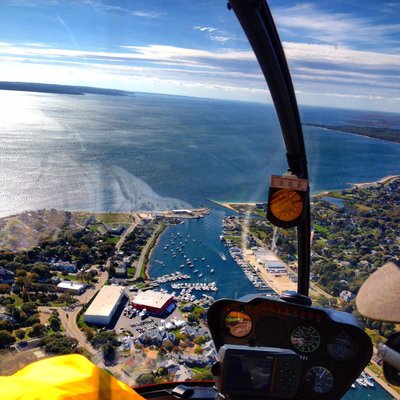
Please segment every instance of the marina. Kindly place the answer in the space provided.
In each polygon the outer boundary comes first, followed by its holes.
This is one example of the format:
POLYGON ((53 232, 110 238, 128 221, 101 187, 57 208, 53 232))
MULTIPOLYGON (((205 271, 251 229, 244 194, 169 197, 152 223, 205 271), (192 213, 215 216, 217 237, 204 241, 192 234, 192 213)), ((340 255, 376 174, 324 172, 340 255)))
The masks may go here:
MULTIPOLYGON (((212 216, 207 216, 199 220, 195 219, 186 220, 184 224, 170 227, 164 231, 150 257, 148 275, 157 285, 171 293, 178 290, 189 289, 196 302, 202 300, 204 295, 211 295, 213 299, 226 297, 237 298, 249 293, 254 293, 257 289, 247 276, 249 271, 239 268, 235 260, 230 256, 229 251, 219 239, 221 232, 221 221, 227 212, 219 207, 212 210, 212 216), (177 278, 176 272, 180 273, 177 278), (172 256, 174 251, 176 257, 172 256), (176 282, 180 280, 186 282, 176 282), (164 263, 163 267, 160 262, 164 263)), ((249 275, 252 279, 256 279, 249 275)))
MULTIPOLYGON (((263 281, 254 267, 247 263, 242 250, 226 240, 221 232, 221 220, 231 212, 217 208, 213 208, 212 215, 199 220, 188 220, 183 224, 168 228, 161 236, 150 258, 149 267, 149 275, 154 281, 161 277, 161 282, 157 284, 160 290, 165 290, 173 295, 177 301, 191 303, 208 308, 218 298, 239 298, 245 294, 258 293, 268 296, 278 297, 274 291, 263 281), (172 251, 164 252, 164 247, 170 248, 172 244, 171 240, 180 245, 180 250, 173 249, 179 257, 172 257, 172 251), (199 272, 203 274, 202 278, 198 277, 199 272), (184 253, 182 244, 186 243, 184 253), (198 272, 194 273, 195 268, 198 272)), ((361 400, 372 398, 379 400, 391 399, 388 393, 367 373, 363 372, 343 398, 345 400, 361 400)))

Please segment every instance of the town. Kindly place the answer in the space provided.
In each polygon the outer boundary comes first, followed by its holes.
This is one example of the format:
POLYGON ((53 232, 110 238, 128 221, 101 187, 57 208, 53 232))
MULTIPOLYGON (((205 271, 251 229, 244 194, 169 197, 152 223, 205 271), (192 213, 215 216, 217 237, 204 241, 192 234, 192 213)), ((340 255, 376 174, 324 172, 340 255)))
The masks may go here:
MULTIPOLYGON (((28 212, 1 219, 0 254, 0 346, 3 350, 0 356, 1 374, 14 373, 12 369, 49 355, 79 352, 123 381, 131 385, 190 379, 213 379, 210 370, 216 355, 205 318, 207 306, 213 302, 213 294, 219 289, 212 283, 190 283, 187 274, 179 271, 154 279, 148 277, 147 268, 152 250, 164 229, 183 222, 184 218, 202 218, 210 209, 183 210, 161 213, 89 213, 51 210, 28 212), (180 294, 169 293, 157 286, 170 281, 172 289, 181 290, 180 294), (208 291, 199 301, 191 292, 195 290, 208 291)), ((355 312, 354 297, 367 276, 385 262, 399 258, 400 252, 396 228, 399 221, 400 179, 392 179, 384 183, 357 185, 350 189, 329 192, 312 198, 312 219, 313 229, 311 293, 315 304, 355 312)), ((295 290, 297 282, 296 243, 293 231, 275 228, 265 219, 265 203, 253 204, 229 204, 237 213, 223 218, 220 239, 227 246, 230 255, 257 291, 265 296, 276 297, 287 290, 295 290)), ((394 325, 363 319, 364 324, 374 343, 379 343, 394 330, 394 325)))

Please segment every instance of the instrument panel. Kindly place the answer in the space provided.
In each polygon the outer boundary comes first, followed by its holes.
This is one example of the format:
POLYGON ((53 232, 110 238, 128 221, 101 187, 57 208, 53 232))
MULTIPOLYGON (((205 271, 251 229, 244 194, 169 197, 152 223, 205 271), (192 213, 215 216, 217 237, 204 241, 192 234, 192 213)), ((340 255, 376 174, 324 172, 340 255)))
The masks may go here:
POLYGON ((324 400, 341 398, 368 363, 372 355, 372 345, 368 336, 362 329, 358 321, 353 315, 333 310, 290 303, 286 301, 257 297, 252 297, 245 301, 223 299, 216 302, 211 306, 208 312, 208 323, 217 351, 223 344, 233 344, 253 347, 262 346, 294 350, 298 354, 301 360, 301 377, 298 392, 295 398, 320 399, 324 400))

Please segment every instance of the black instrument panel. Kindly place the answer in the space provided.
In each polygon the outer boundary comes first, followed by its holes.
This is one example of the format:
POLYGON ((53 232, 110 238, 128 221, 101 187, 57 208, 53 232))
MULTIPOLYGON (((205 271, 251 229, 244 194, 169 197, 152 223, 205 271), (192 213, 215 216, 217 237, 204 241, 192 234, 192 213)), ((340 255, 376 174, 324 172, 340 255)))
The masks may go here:
POLYGON ((348 389, 368 363, 372 355, 372 345, 368 336, 362 329, 358 321, 353 315, 337 311, 290 303, 285 301, 258 297, 251 297, 244 301, 222 299, 216 302, 211 306, 208 312, 208 323, 217 351, 223 344, 235 344, 253 347, 260 346, 280 348, 293 350, 300 356, 302 365, 300 384, 296 398, 301 399, 339 399, 348 389))

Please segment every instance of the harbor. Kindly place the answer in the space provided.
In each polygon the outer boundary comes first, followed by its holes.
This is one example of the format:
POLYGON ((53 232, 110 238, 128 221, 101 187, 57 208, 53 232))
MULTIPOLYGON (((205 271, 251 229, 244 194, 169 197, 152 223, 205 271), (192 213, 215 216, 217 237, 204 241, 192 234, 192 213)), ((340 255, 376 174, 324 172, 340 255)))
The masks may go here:
POLYGON ((221 231, 221 220, 226 214, 225 210, 213 209, 212 216, 199 219, 186 219, 184 223, 170 227, 161 234, 149 260, 148 274, 152 282, 170 293, 176 291, 176 296, 180 296, 182 289, 185 296, 189 290, 191 300, 198 301, 204 299, 204 295, 211 295, 213 299, 224 298, 237 298, 256 291, 254 284, 247 278, 245 269, 239 268, 235 260, 230 255, 229 250, 220 239, 221 231))
MULTIPOLYGON (((277 261, 265 250, 260 249, 255 246, 247 251, 243 251, 233 242, 229 241, 228 231, 221 224, 224 218, 234 214, 226 209, 212 208, 212 215, 201 219, 191 219, 182 224, 170 227, 162 233, 150 257, 148 273, 151 279, 157 286, 161 290, 173 293, 176 300, 183 303, 190 302, 207 308, 215 300, 222 298, 239 298, 247 294, 260 294, 274 297, 278 297, 278 287, 281 291, 286 286, 283 280, 296 287, 295 277, 291 275, 289 269, 284 275, 274 274, 265 275, 258 262, 263 254, 270 261, 277 261), (275 281, 271 282, 267 276, 275 277, 275 281)), ((379 400, 388 400, 393 398, 388 393, 379 383, 383 382, 375 376, 363 373, 355 382, 343 398, 347 400, 361 400, 372 398, 379 400)), ((280 266, 271 262, 270 265, 280 266)))

